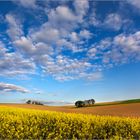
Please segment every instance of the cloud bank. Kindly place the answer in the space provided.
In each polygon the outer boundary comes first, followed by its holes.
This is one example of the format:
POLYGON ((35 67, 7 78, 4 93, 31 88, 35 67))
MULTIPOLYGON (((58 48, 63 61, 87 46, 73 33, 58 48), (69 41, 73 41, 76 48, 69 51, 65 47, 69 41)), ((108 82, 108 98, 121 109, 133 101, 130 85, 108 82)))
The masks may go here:
POLYGON ((14 92, 25 93, 29 93, 29 90, 26 89, 20 86, 14 85, 15 84, 4 83, 0 82, 0 91, 5 92, 14 92))

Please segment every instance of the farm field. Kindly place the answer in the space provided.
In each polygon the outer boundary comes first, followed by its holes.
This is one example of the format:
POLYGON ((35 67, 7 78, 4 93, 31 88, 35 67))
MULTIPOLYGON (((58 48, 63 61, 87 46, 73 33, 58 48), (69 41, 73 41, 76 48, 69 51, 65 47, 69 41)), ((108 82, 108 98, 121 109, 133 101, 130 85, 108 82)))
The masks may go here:
POLYGON ((130 118, 106 116, 85 115, 85 114, 64 113, 51 111, 46 111, 31 109, 24 109, 12 107, 0 106, 0 139, 139 139, 140 137, 140 118, 130 118))
POLYGON ((133 117, 140 117, 140 103, 129 103, 127 104, 108 105, 103 105, 102 107, 100 103, 100 106, 96 105, 92 107, 89 107, 77 108, 73 106, 45 106, 35 105, 19 104, 0 104, 0 106, 14 107, 19 108, 24 108, 33 109, 44 110, 53 111, 69 113, 75 113, 86 114, 99 115, 104 116, 102 115, 116 116, 133 117))

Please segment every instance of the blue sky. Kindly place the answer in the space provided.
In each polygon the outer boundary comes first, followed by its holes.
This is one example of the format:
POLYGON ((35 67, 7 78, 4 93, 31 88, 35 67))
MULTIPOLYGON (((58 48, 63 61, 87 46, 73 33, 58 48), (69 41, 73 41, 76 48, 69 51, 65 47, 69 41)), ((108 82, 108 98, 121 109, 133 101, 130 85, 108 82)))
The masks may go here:
POLYGON ((121 100, 135 98, 140 98, 140 45, 140 0, 112 1, 95 1, 81 0, 55 1, 48 0, 44 1, 30 0, 12 0, 10 1, 0 1, 0 102, 15 102, 17 103, 24 102, 29 99, 42 101, 52 105, 70 104, 78 100, 83 100, 93 98, 98 102, 121 100))

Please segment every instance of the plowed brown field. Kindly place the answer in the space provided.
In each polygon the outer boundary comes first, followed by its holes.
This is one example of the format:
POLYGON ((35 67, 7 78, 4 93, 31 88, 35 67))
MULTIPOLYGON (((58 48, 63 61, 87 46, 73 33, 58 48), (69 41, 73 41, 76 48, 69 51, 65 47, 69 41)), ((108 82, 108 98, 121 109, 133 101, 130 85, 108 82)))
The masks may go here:
POLYGON ((0 104, 0 106, 5 106, 14 107, 23 108, 36 109, 43 110, 56 111, 70 113, 81 113, 85 114, 102 115, 107 115, 116 116, 133 117, 140 117, 140 103, 133 103, 129 104, 122 104, 116 105, 102 106, 86 107, 80 108, 76 108, 73 106, 45 106, 35 105, 19 104, 0 104))

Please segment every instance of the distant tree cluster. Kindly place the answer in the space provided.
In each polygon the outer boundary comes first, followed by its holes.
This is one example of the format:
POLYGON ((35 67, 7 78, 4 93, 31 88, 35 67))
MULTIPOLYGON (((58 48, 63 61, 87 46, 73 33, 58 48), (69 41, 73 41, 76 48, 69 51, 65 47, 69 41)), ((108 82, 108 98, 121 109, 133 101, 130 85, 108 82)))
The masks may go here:
POLYGON ((91 106, 95 104, 95 100, 93 99, 89 99, 91 100, 78 101, 75 102, 75 106, 78 107, 91 106))
POLYGON ((30 104, 39 105, 43 105, 41 102, 37 101, 28 100, 26 103, 26 104, 30 104))

